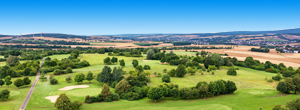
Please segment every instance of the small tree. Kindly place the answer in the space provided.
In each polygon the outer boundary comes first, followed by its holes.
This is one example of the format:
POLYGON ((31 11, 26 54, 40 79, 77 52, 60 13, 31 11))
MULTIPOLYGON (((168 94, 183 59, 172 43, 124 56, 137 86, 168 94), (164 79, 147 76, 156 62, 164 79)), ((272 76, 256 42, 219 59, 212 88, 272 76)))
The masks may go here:
POLYGON ((188 99, 189 100, 191 98, 192 94, 191 93, 191 89, 189 88, 181 88, 180 91, 180 97, 185 98, 183 99, 188 99))
POLYGON ((138 61, 134 59, 133 61, 132 59, 132 63, 133 67, 137 67, 139 63, 138 62, 138 61))
POLYGON ((20 64, 18 56, 14 56, 10 55, 7 59, 6 64, 10 66, 15 66, 19 64, 20 64))
POLYGON ((277 75, 272 77, 272 79, 276 81, 280 81, 282 78, 282 76, 279 72, 277 75))
POLYGON ((5 83, 2 78, 1 80, 0 78, 0 86, 2 87, 5 83))
POLYGON ((124 67, 125 66, 125 62, 124 59, 120 59, 122 60, 119 60, 120 66, 124 67))
POLYGON ((86 80, 90 82, 90 81, 94 79, 93 74, 90 70, 87 75, 86 80))
POLYGON ((136 66, 135 68, 138 72, 139 74, 143 72, 144 70, 142 66, 140 65, 136 66))
POLYGON ((276 88, 276 90, 281 92, 281 94, 284 93, 288 92, 287 91, 287 86, 285 82, 279 82, 276 88))
POLYGON ((9 85, 13 84, 12 83, 11 78, 10 76, 6 76, 4 80, 6 85, 9 87, 9 85))
POLYGON ((116 86, 115 89, 115 93, 118 93, 120 96, 122 93, 126 93, 130 90, 131 86, 127 80, 126 79, 122 79, 116 86))
POLYGON ((84 74, 80 73, 81 74, 76 74, 74 80, 76 81, 74 82, 81 83, 82 83, 84 79, 84 74))
POLYGON ((178 98, 180 95, 180 93, 178 89, 179 88, 174 88, 170 90, 171 97, 172 96, 174 99, 175 101, 177 97, 178 98))
POLYGON ((68 83, 72 82, 72 77, 70 76, 69 75, 66 79, 67 84, 68 83))
POLYGON ((61 93, 55 102, 54 106, 59 110, 69 110, 70 108, 71 101, 70 100, 66 94, 64 93, 62 93, 62 95, 61 93))
POLYGON ((217 86, 215 82, 210 82, 208 86, 209 87, 209 91, 212 95, 214 98, 214 96, 218 91, 217 86))
POLYGON ((1 91, 0 92, 0 99, 3 100, 8 99, 10 95, 9 96, 10 92, 10 91, 6 89, 1 91))
POLYGON ((23 80, 23 84, 25 85, 29 85, 31 82, 31 80, 27 77, 26 76, 23 80))
POLYGON ((106 57, 103 61, 104 61, 104 64, 110 64, 111 62, 110 57, 106 57))
POLYGON ((150 89, 148 92, 147 97, 150 99, 154 100, 154 102, 158 102, 156 101, 159 100, 163 98, 164 96, 164 94, 161 88, 155 87, 151 88, 150 89))
POLYGON ((167 73, 167 69, 163 69, 163 72, 166 73, 167 73))
POLYGON ((151 49, 150 48, 147 52, 147 60, 152 60, 154 58, 154 54, 155 54, 153 50, 151 49))
POLYGON ((144 65, 144 70, 150 70, 152 68, 148 65, 144 65))
POLYGON ((113 63, 117 63, 118 59, 119 58, 113 57, 112 56, 111 62, 113 63))
POLYGON ((190 75, 194 75, 196 72, 196 70, 192 69, 194 68, 188 67, 187 72, 190 73, 192 74, 190 75))
POLYGON ((236 76, 237 74, 237 73, 233 66, 229 68, 227 72, 227 75, 231 75, 236 76))
POLYGON ((103 101, 104 100, 110 97, 111 93, 112 94, 108 85, 106 84, 104 84, 102 89, 101 93, 103 97, 103 101))
POLYGON ((169 83, 170 81, 170 79, 169 75, 165 74, 164 76, 163 74, 162 81, 163 82, 169 83))
POLYGON ((24 85, 24 83, 22 79, 18 79, 14 81, 14 85, 19 88, 20 86, 24 85))
POLYGON ((181 64, 177 67, 176 72, 176 76, 179 77, 184 77, 187 72, 185 66, 181 64))
POLYGON ((66 73, 72 73, 73 72, 71 67, 67 67, 66 69, 66 73))
POLYGON ((167 74, 171 77, 175 77, 176 73, 176 70, 175 69, 171 69, 167 74))
POLYGON ((50 84, 53 85, 57 84, 58 82, 58 80, 54 78, 50 79, 50 84))

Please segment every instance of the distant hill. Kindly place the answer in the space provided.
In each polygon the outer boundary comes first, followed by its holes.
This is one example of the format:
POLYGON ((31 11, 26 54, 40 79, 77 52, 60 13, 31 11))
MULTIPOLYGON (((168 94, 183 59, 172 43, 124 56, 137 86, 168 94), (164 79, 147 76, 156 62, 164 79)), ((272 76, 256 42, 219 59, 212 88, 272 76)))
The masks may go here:
POLYGON ((80 38, 85 39, 89 36, 79 35, 75 35, 67 34, 53 33, 37 33, 35 34, 30 34, 22 35, 22 37, 32 37, 33 35, 37 37, 38 36, 50 37, 57 38, 80 38))

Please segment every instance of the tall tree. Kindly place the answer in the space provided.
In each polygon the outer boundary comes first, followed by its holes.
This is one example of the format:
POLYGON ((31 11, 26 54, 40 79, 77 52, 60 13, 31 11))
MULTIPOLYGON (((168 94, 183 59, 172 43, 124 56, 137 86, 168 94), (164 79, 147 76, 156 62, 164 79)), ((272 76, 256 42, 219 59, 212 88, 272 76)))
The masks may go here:
POLYGON ((31 80, 27 77, 26 76, 23 80, 24 85, 29 85, 31 82, 31 80))
POLYGON ((294 75, 296 76, 293 78, 293 83, 295 86, 295 91, 294 91, 296 95, 297 91, 300 91, 300 79, 298 75, 294 75))
POLYGON ((54 106, 59 110, 69 110, 70 108, 71 101, 70 100, 68 96, 64 93, 62 93, 62 95, 61 93, 55 102, 54 106))
POLYGON ((214 95, 218 92, 216 83, 214 82, 210 82, 208 86, 209 87, 209 91, 212 95, 214 98, 214 95))
POLYGON ((111 71, 112 71, 110 67, 106 66, 101 70, 103 71, 99 74, 98 75, 97 79, 99 82, 108 83, 108 84, 112 83, 112 76, 111 71))
POLYGON ((287 87, 287 93, 290 93, 290 91, 295 91, 296 87, 293 82, 293 79, 291 78, 286 78, 284 82, 286 83, 287 87))
POLYGON ((80 52, 77 50, 73 50, 71 53, 71 57, 75 59, 79 56, 80 52))
POLYGON ((287 92, 287 84, 284 82, 279 82, 276 88, 278 92, 279 91, 282 93, 280 94, 285 93, 287 92))
POLYGON ((19 88, 19 87, 24 85, 24 83, 22 79, 18 79, 14 81, 14 85, 19 88))
POLYGON ((133 61, 132 59, 132 63, 133 67, 137 67, 139 63, 138 62, 138 61, 134 59, 133 61))
POLYGON ((154 54, 155 54, 153 50, 151 49, 150 48, 147 52, 147 60, 152 60, 154 58, 154 54))
POLYGON ((15 66, 19 64, 20 64, 18 56, 14 56, 10 55, 7 60, 6 63, 7 65, 11 66, 15 66))
POLYGON ((112 57, 111 62, 113 63, 117 63, 118 59, 117 57, 112 57))
POLYGON ((111 93, 112 94, 108 85, 106 84, 104 84, 102 89, 101 93, 103 97, 103 100, 105 100, 105 99, 110 97, 111 93))
POLYGON ((110 64, 111 62, 110 57, 107 57, 103 60, 104 64, 110 64))
POLYGON ((126 93, 130 90, 131 86, 127 80, 126 79, 122 79, 116 86, 115 89, 115 93, 118 93, 120 96, 122 93, 126 93))
POLYGON ((119 60, 120 66, 124 67, 125 66, 125 62, 124 59, 120 59, 122 60, 119 60))
POLYGON ((91 71, 89 71, 86 77, 86 80, 90 82, 90 81, 94 79, 93 74, 91 71))
POLYGON ((4 80, 6 85, 8 86, 12 84, 11 77, 10 76, 6 76, 4 80))
POLYGON ((181 64, 177 67, 176 72, 176 76, 179 77, 184 77, 187 72, 185 66, 181 64))

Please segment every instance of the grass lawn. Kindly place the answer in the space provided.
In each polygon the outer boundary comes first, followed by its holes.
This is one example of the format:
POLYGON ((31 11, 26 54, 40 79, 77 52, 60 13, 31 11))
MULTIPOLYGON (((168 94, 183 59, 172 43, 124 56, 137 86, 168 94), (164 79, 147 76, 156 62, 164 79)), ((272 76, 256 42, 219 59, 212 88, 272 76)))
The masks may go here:
MULTIPOLYGON (((239 68, 237 76, 228 76, 226 73, 228 69, 222 68, 215 71, 215 75, 212 75, 211 72, 204 72, 204 76, 197 72, 194 76, 188 74, 183 78, 171 77, 171 83, 179 84, 179 88, 196 86, 199 81, 214 81, 220 79, 234 81, 237 85, 238 89, 234 94, 218 96, 212 98, 191 100, 187 100, 179 99, 175 100, 172 98, 165 98, 156 103, 147 98, 135 101, 122 100, 113 102, 105 102, 89 104, 84 104, 81 108, 81 110, 92 110, 96 109, 113 110, 138 110, 142 109, 147 110, 151 109, 176 110, 180 110, 184 109, 193 110, 199 109, 204 110, 212 110, 210 109, 219 110, 255 110, 262 108, 265 110, 270 110, 276 105, 280 104, 283 105, 288 101, 298 98, 300 97, 294 94, 282 96, 281 97, 280 92, 276 91, 275 86, 278 82, 271 83, 266 81, 265 78, 270 78, 276 74, 245 68, 237 67, 239 68)), ((55 110, 54 104, 44 97, 58 95, 65 92, 72 101, 77 101, 83 102, 86 95, 94 96, 98 95, 101 91, 103 84, 93 80, 91 83, 85 80, 82 84, 78 84, 74 82, 68 84, 65 80, 66 77, 70 76, 74 77, 77 73, 82 73, 87 74, 89 70, 94 73, 94 76, 101 72, 102 68, 106 65, 103 64, 103 59, 107 57, 113 57, 106 54, 83 54, 79 57, 90 62, 91 66, 78 69, 73 69, 74 73, 57 76, 54 77, 59 80, 57 85, 50 85, 49 82, 38 82, 26 108, 29 110, 55 110), (74 85, 88 85, 88 88, 79 88, 66 91, 59 91, 58 89, 74 85)), ((9 89, 11 92, 11 96, 8 100, 0 102, 0 110, 15 110, 19 109, 28 92, 31 87, 23 87, 19 89, 12 85, 10 87, 4 86, 0 89, 9 89)), ((153 60, 145 60, 145 57, 129 57, 117 56, 119 60, 124 58, 126 65, 124 68, 125 72, 134 69, 131 63, 133 59, 137 59, 140 65, 151 65, 151 73, 158 72, 163 74, 163 69, 169 70, 177 66, 165 65, 160 64, 159 61, 153 60)), ((162 84, 161 77, 151 77, 151 82, 147 84, 150 86, 156 86, 162 84)), ((70 55, 54 55, 49 57, 59 59, 68 57, 70 55)), ((193 52, 179 52, 178 54, 185 54, 190 55, 195 53, 193 52)), ((120 64, 108 65, 109 67, 118 67, 120 64)), ((34 77, 30 77, 33 82, 34 77)), ((112 87, 111 89, 112 93, 114 90, 112 87)), ((14 80, 18 78, 13 78, 14 80)))

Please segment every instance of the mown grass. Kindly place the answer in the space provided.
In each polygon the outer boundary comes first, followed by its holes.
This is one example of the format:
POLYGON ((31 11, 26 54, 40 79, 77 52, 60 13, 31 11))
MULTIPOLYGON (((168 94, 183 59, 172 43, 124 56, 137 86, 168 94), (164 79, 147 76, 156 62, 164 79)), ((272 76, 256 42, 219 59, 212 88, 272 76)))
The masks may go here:
MULTIPOLYGON (((212 98, 191 100, 185 100, 181 99, 175 100, 172 98, 164 98, 160 102, 155 103, 147 98, 135 101, 122 100, 108 103, 108 102, 95 103, 91 104, 84 104, 81 109, 84 110, 105 109, 110 110, 138 110, 142 109, 146 110, 150 109, 177 110, 185 109, 192 110, 196 109, 207 110, 211 109, 218 110, 250 110, 262 108, 265 110, 271 110, 275 105, 284 104, 289 101, 300 97, 296 94, 281 96, 280 92, 276 91, 274 87, 278 82, 269 83, 264 78, 270 78, 276 74, 244 68, 238 67, 239 68, 237 76, 230 76, 226 75, 227 69, 223 68, 215 71, 215 75, 212 75, 211 72, 203 72, 204 75, 198 72, 194 75, 187 74, 184 78, 171 77, 171 82, 179 85, 179 87, 191 87, 196 85, 200 81, 213 81, 221 79, 226 80, 231 80, 236 82, 238 89, 234 94, 218 96, 212 98)), ((54 104, 44 97, 58 95, 62 93, 66 93, 72 101, 77 101, 84 102, 84 97, 87 95, 96 95, 100 93, 103 84, 93 80, 91 83, 85 80, 82 84, 78 84, 74 82, 68 84, 65 80, 66 77, 70 76, 74 77, 77 73, 82 73, 87 74, 88 71, 93 72, 95 77, 99 73, 105 65, 103 63, 103 59, 107 57, 113 57, 106 54, 83 54, 79 57, 90 62, 91 66, 78 69, 73 69, 74 73, 57 76, 54 77, 59 80, 59 84, 55 85, 50 85, 48 81, 44 82, 39 81, 31 97, 27 106, 27 110, 55 110, 54 104), (71 85, 89 85, 89 88, 80 88, 67 91, 59 91, 58 89, 68 86, 73 86, 71 85)), ((9 100, 0 102, 0 110, 15 110, 19 109, 29 90, 29 87, 23 87, 19 89, 12 85, 9 87, 5 86, 0 89, 8 89, 12 92, 9 100)), ((124 68, 125 72, 134 69, 131 63, 132 59, 137 59, 140 65, 151 65, 151 73, 158 72, 163 74, 163 69, 169 70, 177 66, 163 65, 158 62, 160 61, 145 60, 145 57, 128 57, 118 56, 118 59, 124 59, 126 64, 124 68)), ((147 84, 150 86, 156 86, 162 84, 161 77, 151 77, 151 82, 147 84)), ((54 55, 50 57, 59 59, 68 57, 70 55, 54 55)), ((120 64, 108 65, 109 67, 118 67, 120 64)), ((182 54, 190 54, 190 52, 182 52, 182 54)), ((33 80, 35 77, 29 77, 33 80)), ((114 92, 114 88, 110 89, 114 92)), ((18 78, 13 78, 14 80, 18 78)))

